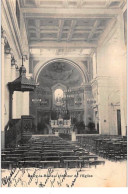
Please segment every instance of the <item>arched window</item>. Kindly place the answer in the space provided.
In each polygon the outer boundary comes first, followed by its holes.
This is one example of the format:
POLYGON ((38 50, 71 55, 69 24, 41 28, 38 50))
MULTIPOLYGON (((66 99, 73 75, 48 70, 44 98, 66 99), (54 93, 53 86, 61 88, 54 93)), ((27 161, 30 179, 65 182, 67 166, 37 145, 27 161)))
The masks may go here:
POLYGON ((63 103, 64 91, 61 89, 56 89, 54 93, 55 99, 55 101, 56 105, 61 106, 63 103))

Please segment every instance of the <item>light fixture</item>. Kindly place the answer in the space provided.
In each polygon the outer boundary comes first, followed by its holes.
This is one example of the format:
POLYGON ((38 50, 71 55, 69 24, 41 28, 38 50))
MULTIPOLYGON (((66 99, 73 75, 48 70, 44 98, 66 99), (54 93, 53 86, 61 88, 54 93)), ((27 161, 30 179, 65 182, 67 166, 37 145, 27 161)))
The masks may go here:
POLYGON ((88 100, 87 98, 87 103, 90 104, 95 104, 96 102, 97 101, 93 98, 89 98, 88 100))

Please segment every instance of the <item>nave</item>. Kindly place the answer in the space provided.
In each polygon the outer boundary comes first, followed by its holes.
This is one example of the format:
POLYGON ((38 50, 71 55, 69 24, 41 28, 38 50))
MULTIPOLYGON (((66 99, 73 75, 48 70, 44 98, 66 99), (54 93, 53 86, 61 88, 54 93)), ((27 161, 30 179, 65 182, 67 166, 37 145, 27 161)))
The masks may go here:
MULTIPOLYGON (((115 155, 115 158, 112 157, 108 158, 108 152, 107 154, 107 158, 100 152, 103 148, 102 144, 99 145, 96 142, 102 139, 102 141, 107 142, 106 136, 95 137, 89 136, 80 138, 80 135, 77 142, 71 142, 56 136, 42 135, 32 135, 29 141, 23 142, 15 148, 7 148, 2 151, 2 187, 54 187, 106 187, 124 187, 126 184, 126 171, 127 163, 122 156, 122 153, 116 150, 108 150, 111 152, 111 156, 115 155), (97 144, 96 148, 94 144, 97 144), (117 155, 122 157, 116 157, 117 155)), ((115 140, 116 143, 120 141, 119 137, 111 137, 111 141, 115 140)), ((126 140, 122 138, 122 141, 125 142, 126 140)), ((104 153, 108 151, 104 149, 104 153)), ((126 153, 123 154, 126 156, 126 153)))
POLYGON ((31 168, 31 167, 40 168, 46 168, 50 167, 57 168, 64 168, 85 167, 89 167, 92 165, 104 164, 104 163, 103 159, 102 161, 98 160, 98 156, 94 154, 92 154, 84 148, 83 148, 78 145, 73 144, 75 143, 68 142, 61 138, 60 137, 52 136, 33 135, 29 141, 27 142, 29 143, 23 143, 14 148, 6 148, 6 149, 2 151, 2 168, 18 168, 16 167, 22 168, 26 167, 31 168))
POLYGON ((50 168, 48 167, 57 168, 78 168, 76 167, 84 168, 89 167, 92 165, 96 166, 97 165, 105 163, 104 158, 114 161, 121 160, 127 160, 127 141, 126 137, 112 136, 90 135, 79 135, 76 137, 76 141, 69 141, 54 135, 32 135, 30 139, 24 136, 17 146, 10 148, 5 148, 2 152, 2 168, 24 168, 28 167, 29 168, 33 167, 38 168, 50 168), (102 161, 98 159, 98 156, 102 157, 102 161))
MULTIPOLYGON (((126 81, 127 29, 127 5, 126 0, 64 0, 1 0, 1 6, 2 19, 1 26, 1 65, 2 75, 1 79, 2 83, 2 114, 1 133, 2 185, 10 187, 25 186, 49 186, 37 176, 37 185, 33 180, 29 181, 29 174, 39 172, 39 174, 44 174, 51 170, 58 174, 68 172, 75 175, 80 173, 85 175, 89 172, 93 177, 85 179, 82 177, 74 183, 70 180, 66 179, 66 183, 62 186, 72 185, 79 186, 104 186, 108 187, 113 186, 126 186, 127 141, 127 94, 126 81)), ((50 186, 52 186, 54 180, 50 179, 50 186)), ((61 186, 56 182, 56 187, 61 186)))

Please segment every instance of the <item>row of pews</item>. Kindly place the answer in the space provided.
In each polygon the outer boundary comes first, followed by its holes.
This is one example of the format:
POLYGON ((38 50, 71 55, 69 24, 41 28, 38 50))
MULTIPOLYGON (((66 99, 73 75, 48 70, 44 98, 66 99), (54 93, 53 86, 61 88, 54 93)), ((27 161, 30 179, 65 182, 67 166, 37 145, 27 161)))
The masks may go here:
POLYGON ((2 151, 2 160, 1 164, 2 168, 29 168, 33 167, 40 168, 46 168, 50 167, 57 168, 62 168, 91 167, 92 165, 96 166, 100 164, 104 164, 106 162, 98 160, 98 157, 94 154, 89 153, 86 149, 80 147, 80 146, 72 144, 59 137, 53 136, 32 136, 32 138, 26 143, 13 148, 7 148, 3 150, 2 151))
POLYGON ((108 159, 114 160, 127 159, 127 137, 117 136, 105 136, 99 135, 101 136, 89 136, 77 137, 78 143, 79 141, 79 145, 88 150, 98 155, 108 159))

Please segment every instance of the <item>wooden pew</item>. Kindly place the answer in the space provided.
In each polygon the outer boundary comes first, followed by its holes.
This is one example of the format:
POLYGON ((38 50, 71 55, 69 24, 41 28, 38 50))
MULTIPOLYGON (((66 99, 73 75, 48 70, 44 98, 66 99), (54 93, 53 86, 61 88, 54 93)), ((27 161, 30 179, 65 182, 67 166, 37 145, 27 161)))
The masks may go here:
POLYGON ((18 167, 17 162, 12 161, 8 160, 4 161, 1 161, 1 168, 4 169, 8 169, 11 170, 14 166, 14 168, 18 167))
POLYGON ((60 157, 58 156, 42 156, 41 159, 43 161, 49 161, 50 160, 51 161, 60 160, 60 157))
POLYGON ((84 163, 84 161, 79 159, 80 160, 76 159, 78 160, 72 159, 70 160, 64 160, 64 167, 66 168, 70 168, 68 167, 73 168, 77 168, 75 167, 80 168, 81 168, 84 163))

